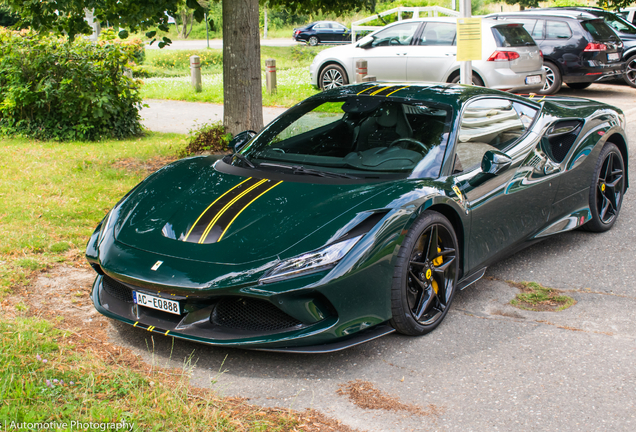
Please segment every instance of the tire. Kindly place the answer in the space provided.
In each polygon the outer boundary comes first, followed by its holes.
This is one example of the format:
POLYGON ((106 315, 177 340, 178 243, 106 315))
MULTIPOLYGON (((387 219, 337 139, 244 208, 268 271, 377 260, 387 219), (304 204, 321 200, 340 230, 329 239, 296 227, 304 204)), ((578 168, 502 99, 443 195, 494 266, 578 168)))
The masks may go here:
POLYGON ((553 63, 548 61, 544 61, 543 68, 546 72, 546 81, 543 89, 537 92, 540 94, 547 95, 554 94, 558 92, 562 85, 562 77, 559 68, 553 63))
POLYGON ((391 297, 392 317, 390 323, 399 333, 407 335, 422 335, 432 331, 440 324, 448 312, 456 291, 459 259, 457 240, 454 230, 448 219, 439 213, 432 211, 426 211, 417 219, 409 230, 400 248, 393 278, 391 297), (434 242, 436 236, 438 241, 434 242))
MULTIPOLYGON (((477 86, 483 87, 484 85, 483 81, 482 80, 477 74, 473 73, 472 76, 472 85, 477 86)), ((459 74, 451 80, 451 83, 459 83, 460 79, 460 75, 459 74)))
POLYGON ((308 40, 308 45, 313 46, 317 46, 320 42, 320 40, 315 36, 311 36, 308 40))
POLYGON ((582 90, 587 88, 593 83, 567 83, 567 86, 572 89, 577 90, 582 90))
POLYGON ((625 72, 623 78, 626 83, 632 87, 636 88, 636 54, 627 59, 625 68, 625 72))
POLYGON ((330 64, 321 70, 319 78, 319 87, 323 90, 328 90, 334 88, 340 87, 348 84, 348 80, 347 75, 344 69, 340 66, 336 64, 330 64))
POLYGON ((595 168, 594 175, 590 189, 589 201, 592 218, 582 228, 585 230, 593 232, 603 232, 611 229, 618 217, 622 203, 624 191, 625 191, 624 164, 622 155, 618 148, 615 144, 607 142, 601 152, 595 168))

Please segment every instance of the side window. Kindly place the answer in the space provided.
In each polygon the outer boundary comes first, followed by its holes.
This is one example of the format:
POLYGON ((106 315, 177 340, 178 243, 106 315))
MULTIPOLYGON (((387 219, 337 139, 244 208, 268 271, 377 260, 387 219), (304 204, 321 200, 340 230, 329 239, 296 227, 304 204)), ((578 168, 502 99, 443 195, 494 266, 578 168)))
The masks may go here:
POLYGON ((545 24, 545 20, 537 20, 536 25, 535 25, 531 35, 536 40, 541 40, 545 38, 545 34, 544 30, 545 24))
POLYGON ((324 30, 326 27, 327 26, 323 23, 319 24, 318 24, 313 27, 314 30, 324 30))
POLYGON ((465 109, 461 120, 456 149, 455 171, 460 171, 477 168, 481 163, 484 154, 490 150, 503 151, 524 134, 536 115, 536 110, 521 104, 503 99, 489 98, 472 101, 465 109))
POLYGON ((547 21, 546 26, 546 30, 545 39, 567 39, 571 38, 572 34, 571 30, 567 22, 559 21, 547 21))
POLYGON ((448 23, 444 23, 428 22, 418 42, 418 45, 431 46, 451 46, 455 45, 456 28, 456 24, 448 23))
POLYGON ((380 31, 372 36, 373 38, 372 47, 381 46, 406 45, 410 45, 415 32, 419 26, 419 22, 413 22, 409 23, 399 24, 380 31))

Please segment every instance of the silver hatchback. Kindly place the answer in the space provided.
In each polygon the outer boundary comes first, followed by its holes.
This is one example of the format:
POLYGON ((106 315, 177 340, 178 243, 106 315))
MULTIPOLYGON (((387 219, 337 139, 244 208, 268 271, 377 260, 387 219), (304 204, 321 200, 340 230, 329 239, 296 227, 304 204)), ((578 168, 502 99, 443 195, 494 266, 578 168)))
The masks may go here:
MULTIPOLYGON (((406 20, 391 24, 365 37, 354 44, 324 50, 316 56, 310 68, 313 85, 322 89, 329 89, 354 82, 356 60, 363 59, 367 61, 369 75, 375 76, 378 81, 413 82, 459 82, 459 63, 456 59, 456 18, 437 17, 406 20)), ((545 82, 542 54, 537 45, 521 24, 482 19, 482 59, 472 62, 474 84, 507 91, 525 93, 540 90, 545 82)))

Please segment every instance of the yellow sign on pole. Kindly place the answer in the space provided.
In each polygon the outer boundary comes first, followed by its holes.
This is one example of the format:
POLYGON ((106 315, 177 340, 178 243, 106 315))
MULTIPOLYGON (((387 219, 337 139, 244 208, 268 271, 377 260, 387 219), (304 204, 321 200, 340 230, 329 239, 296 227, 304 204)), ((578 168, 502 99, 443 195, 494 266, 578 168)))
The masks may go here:
POLYGON ((464 61, 481 60, 482 56, 482 31, 481 18, 457 18, 457 61, 464 61))

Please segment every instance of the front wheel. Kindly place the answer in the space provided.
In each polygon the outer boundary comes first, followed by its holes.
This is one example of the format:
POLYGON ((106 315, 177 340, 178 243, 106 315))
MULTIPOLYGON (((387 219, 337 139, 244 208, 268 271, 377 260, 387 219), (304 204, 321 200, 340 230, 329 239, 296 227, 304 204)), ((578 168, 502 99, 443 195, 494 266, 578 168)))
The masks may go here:
POLYGON ((625 72, 623 77, 625 82, 632 87, 636 87, 636 54, 626 61, 625 72))
POLYGON ((562 79, 560 71, 558 67, 554 64, 546 61, 543 65, 543 69, 545 70, 546 74, 546 80, 544 86, 542 90, 538 91, 539 94, 548 95, 554 94, 558 92, 562 85, 562 79))
MULTIPOLYGON (((472 85, 477 86, 483 87, 485 85, 484 84, 482 80, 477 74, 473 73, 472 76, 472 85)), ((460 81, 460 75, 458 75, 452 79, 450 83, 459 83, 460 81)))
POLYGON ((391 293, 392 318, 391 325, 400 333, 407 335, 423 335, 435 329, 442 321, 447 314, 455 293, 458 273, 458 245, 454 230, 448 219, 439 213, 432 211, 426 211, 414 223, 408 232, 400 248, 393 278, 391 293))
POLYGON ((327 66, 320 72, 319 81, 319 87, 323 90, 328 90, 334 88, 343 86, 348 84, 347 76, 345 70, 339 65, 332 64, 327 66))
POLYGON ((592 218, 582 228, 588 231, 597 232, 603 232, 611 229, 618 217, 620 210, 625 187, 624 174, 624 163, 622 155, 620 151, 616 145, 612 143, 607 143, 603 148, 597 162, 590 190, 589 201, 592 218))

